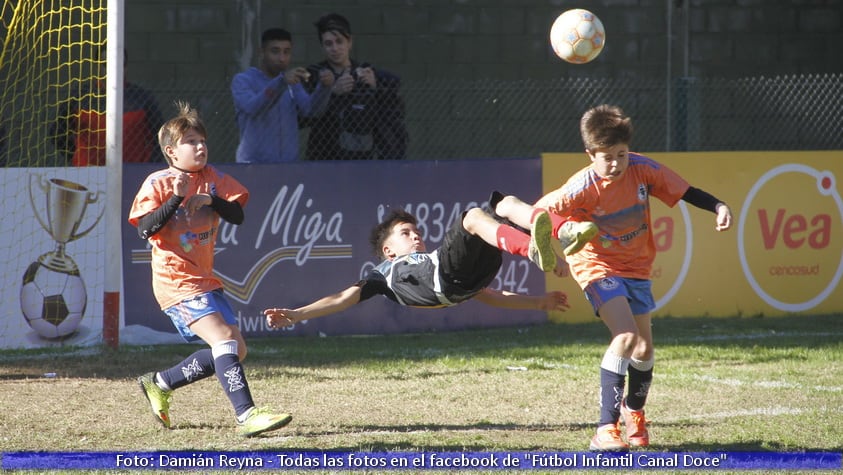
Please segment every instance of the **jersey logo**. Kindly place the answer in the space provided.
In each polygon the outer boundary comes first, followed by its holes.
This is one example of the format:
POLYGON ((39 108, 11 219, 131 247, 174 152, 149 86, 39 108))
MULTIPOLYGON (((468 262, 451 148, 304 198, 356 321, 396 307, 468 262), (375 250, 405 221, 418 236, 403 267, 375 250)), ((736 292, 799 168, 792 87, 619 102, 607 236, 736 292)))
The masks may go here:
POLYGON ((415 265, 428 261, 430 258, 428 254, 424 253, 412 253, 414 254, 409 254, 399 258, 394 262, 404 262, 415 265))
POLYGON ((646 185, 642 184, 638 184, 638 189, 637 196, 639 201, 642 202, 647 200, 647 196, 648 194, 646 185))

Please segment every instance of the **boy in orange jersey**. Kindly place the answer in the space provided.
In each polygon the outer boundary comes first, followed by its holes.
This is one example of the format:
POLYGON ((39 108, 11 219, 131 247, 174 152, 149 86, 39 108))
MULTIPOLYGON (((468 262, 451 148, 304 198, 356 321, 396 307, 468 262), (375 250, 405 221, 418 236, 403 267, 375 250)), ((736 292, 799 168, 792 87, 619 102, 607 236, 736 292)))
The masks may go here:
POLYGON ((170 167, 153 173, 146 178, 135 198, 129 214, 129 222, 137 227, 140 237, 149 241, 152 247, 153 292, 160 306, 186 341, 204 340, 211 348, 203 348, 171 368, 141 376, 138 382, 158 421, 170 429, 169 405, 173 390, 215 374, 234 408, 240 435, 249 437, 280 428, 289 423, 292 418, 289 414, 275 414, 255 407, 241 363, 246 354, 246 343, 237 325, 235 315, 223 292, 222 282, 213 274, 214 247, 221 218, 234 224, 241 224, 244 217, 243 208, 249 197, 248 190, 234 178, 221 172, 207 163, 206 129, 196 110, 185 103, 178 103, 179 114, 164 124, 158 132, 158 142, 170 167))
MULTIPOLYGON (((651 287, 650 274, 655 255, 655 246, 652 234, 649 199, 651 195, 672 207, 681 199, 695 206, 716 213, 716 231, 728 230, 733 218, 728 206, 708 193, 692 186, 675 172, 645 156, 628 151, 632 136, 632 121, 617 106, 602 105, 586 111, 580 122, 581 135, 591 164, 575 174, 560 188, 545 195, 533 206, 557 214, 595 223, 599 229, 599 239, 592 240, 578 253, 567 256, 572 275, 584 291, 596 314, 606 325, 611 333, 611 342, 600 364, 600 419, 597 432, 589 444, 591 450, 627 450, 630 446, 645 447, 650 444, 643 409, 653 376, 654 354, 650 312, 655 308, 651 287), (623 440, 618 425, 622 416, 626 427, 627 443, 623 440), (628 374, 628 393, 624 398, 625 380, 628 374)), ((513 212, 512 208, 531 207, 510 196, 497 203, 496 212, 519 217, 523 212, 513 212)))

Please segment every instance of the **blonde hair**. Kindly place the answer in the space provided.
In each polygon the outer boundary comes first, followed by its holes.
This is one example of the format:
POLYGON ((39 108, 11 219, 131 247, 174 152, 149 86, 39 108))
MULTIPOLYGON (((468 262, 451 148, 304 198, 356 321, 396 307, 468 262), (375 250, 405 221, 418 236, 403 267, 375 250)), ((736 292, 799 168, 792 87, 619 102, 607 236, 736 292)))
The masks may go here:
POLYGON ((166 146, 175 147, 180 139, 190 130, 194 130, 207 139, 207 132, 204 123, 200 117, 198 111, 185 101, 176 101, 175 105, 178 110, 178 115, 164 123, 158 132, 158 139, 159 145, 168 163, 172 165, 171 160, 166 151, 166 146))

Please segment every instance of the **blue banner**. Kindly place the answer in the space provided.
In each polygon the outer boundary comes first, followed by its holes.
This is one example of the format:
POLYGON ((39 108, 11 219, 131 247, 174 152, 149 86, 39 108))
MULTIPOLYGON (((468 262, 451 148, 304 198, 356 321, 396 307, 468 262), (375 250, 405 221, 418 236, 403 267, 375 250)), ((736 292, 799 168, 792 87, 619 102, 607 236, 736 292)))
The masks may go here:
MULTIPOLYGON (((502 310, 471 301, 454 308, 433 310, 402 307, 378 296, 336 315, 325 317, 280 330, 268 329, 261 311, 270 306, 293 308, 349 287, 377 264, 368 244, 369 232, 390 207, 402 207, 416 215, 429 251, 438 247, 449 226, 467 209, 485 204, 494 188, 532 202, 541 196, 541 164, 539 159, 441 162, 419 162, 397 161, 296 163, 275 165, 218 165, 250 189, 245 222, 238 227, 223 223, 218 234, 215 270, 225 283, 227 294, 239 318, 241 331, 248 336, 295 335, 384 334, 454 330, 493 326, 533 324, 545 321, 545 312, 502 310)), ((124 247, 125 327, 120 341, 135 343, 132 336, 153 344, 158 336, 175 335, 172 325, 155 302, 151 289, 150 252, 147 243, 138 237, 137 230, 125 222, 123 232, 124 247)), ((539 295, 545 292, 544 274, 524 258, 506 255, 499 274, 492 288, 539 295)), ((124 167, 123 208, 125 217, 144 177, 162 166, 134 164, 124 167)))
POLYGON ((348 452, 342 451, 228 452, 179 452, 4 452, 0 461, 0 470, 48 470, 52 469, 75 470, 200 470, 204 471, 241 469, 260 470, 364 470, 368 469, 391 470, 533 470, 580 470, 584 469, 629 470, 640 469, 663 470, 759 470, 793 471, 798 470, 840 470, 843 466, 842 453, 820 452, 786 453, 778 452, 639 452, 617 453, 583 452, 348 452))

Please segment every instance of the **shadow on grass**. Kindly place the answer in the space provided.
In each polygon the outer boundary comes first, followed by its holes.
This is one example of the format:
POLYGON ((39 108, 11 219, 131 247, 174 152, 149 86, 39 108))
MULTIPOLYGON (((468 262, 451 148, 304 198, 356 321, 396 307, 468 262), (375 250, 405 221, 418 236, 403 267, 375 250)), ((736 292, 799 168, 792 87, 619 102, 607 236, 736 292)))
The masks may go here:
POLYGON ((313 431, 312 433, 304 432, 299 435, 312 436, 324 436, 348 434, 349 432, 362 433, 409 433, 426 432, 430 433, 443 432, 484 431, 492 432, 497 431, 509 432, 514 430, 530 432, 572 432, 595 428, 593 423, 538 424, 506 424, 482 423, 472 424, 416 424, 396 426, 392 425, 359 425, 338 427, 335 431, 313 431))
MULTIPOLYGON (((633 450, 633 452, 698 452, 709 453, 732 452, 793 452, 794 448, 767 441, 747 441, 747 442, 712 445, 707 444, 665 445, 654 445, 641 450, 633 450)), ((370 452, 419 451, 442 452, 485 452, 496 451, 485 444, 451 444, 429 445, 421 447, 409 442, 398 442, 396 443, 370 443, 337 447, 333 447, 331 451, 370 452)), ((506 447, 505 452, 530 451, 546 452, 555 450, 540 446, 523 446, 521 447, 506 447)), ((828 452, 827 449, 798 448, 797 452, 828 452)), ((319 452, 325 449, 307 449, 297 448, 296 451, 306 451, 310 450, 319 452)), ((574 450, 578 452, 587 452, 587 445, 580 450, 574 450)), ((282 451, 287 449, 283 446, 273 448, 282 451)), ((571 450, 559 450, 566 452, 571 452, 571 450)))
MULTIPOLYGON (((442 357, 471 359, 476 357, 501 358, 547 358, 565 361, 568 350, 582 353, 581 346, 592 346, 597 354, 602 354, 608 341, 608 331, 598 320, 594 322, 574 324, 545 324, 527 327, 486 329, 444 333, 358 337, 352 336, 320 337, 279 337, 248 340, 249 355, 244 364, 249 373, 276 373, 301 369, 340 368, 349 365, 425 361, 442 357)), ((695 317, 666 317, 655 319, 653 324, 656 347, 683 346, 703 349, 790 348, 804 347, 813 350, 840 347, 843 340, 843 315, 827 315, 813 316, 795 315, 780 317, 715 318, 695 317)), ((42 379, 45 373, 56 373, 58 378, 91 378, 124 379, 177 364, 202 346, 185 344, 123 347, 116 350, 104 348, 73 348, 0 351, 0 380, 42 379)), ((759 357, 777 359, 767 354, 759 357)), ((794 355, 781 355, 789 360, 794 355)))

